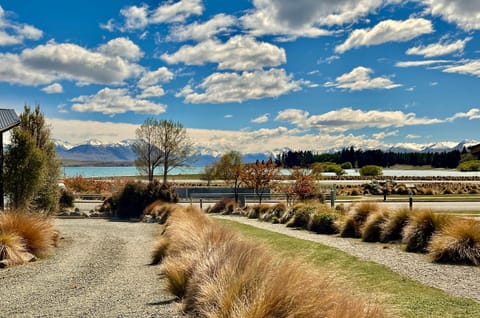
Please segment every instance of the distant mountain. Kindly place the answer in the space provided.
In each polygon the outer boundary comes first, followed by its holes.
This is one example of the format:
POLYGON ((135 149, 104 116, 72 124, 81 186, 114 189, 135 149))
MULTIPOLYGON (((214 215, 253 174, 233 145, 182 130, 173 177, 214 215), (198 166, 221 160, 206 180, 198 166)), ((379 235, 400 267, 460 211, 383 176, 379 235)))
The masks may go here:
MULTIPOLYGON (((106 161, 111 162, 134 161, 136 156, 132 149, 132 145, 136 140, 131 139, 129 140, 124 140, 117 143, 105 144, 97 140, 89 140, 82 144, 74 146, 59 140, 54 140, 56 147, 57 156, 63 160, 90 161, 106 161)), ((209 154, 205 150, 198 153, 204 153, 197 157, 197 161, 192 164, 195 166, 204 166, 216 161, 221 157, 221 153, 211 152, 215 155, 209 154)), ((242 156, 242 160, 247 163, 256 161, 257 160, 267 160, 271 155, 258 153, 256 154, 246 154, 242 156)))
POLYGON ((472 140, 464 140, 458 143, 456 142, 441 142, 429 144, 405 143, 396 144, 385 150, 402 153, 409 152, 419 152, 426 153, 443 152, 447 152, 455 150, 462 151, 464 147, 467 149, 471 146, 475 145, 480 143, 480 141, 472 140))
POLYGON ((131 139, 112 144, 103 144, 97 140, 91 140, 83 144, 71 147, 72 148, 66 148, 64 144, 56 142, 56 147, 57 155, 60 159, 64 159, 82 161, 132 161, 136 159, 131 147, 132 143, 131 139))
MULTIPOLYGON (((90 140, 82 144, 74 146, 66 142, 58 140, 53 140, 56 146, 57 156, 62 159, 81 161, 103 161, 116 162, 134 161, 136 157, 131 147, 135 140, 131 139, 121 141, 117 143, 105 144, 97 140, 90 140)), ((480 141, 472 140, 464 140, 459 143, 453 142, 441 142, 429 144, 405 143, 401 143, 393 145, 382 150, 397 152, 421 152, 425 153, 432 152, 440 152, 456 150, 462 151, 464 147, 469 147, 480 143, 480 141)), ((198 148, 199 155, 196 162, 192 165, 199 166, 204 166, 218 160, 222 154, 212 149, 204 148, 198 148)), ((243 162, 248 163, 258 160, 266 160, 271 157, 275 157, 275 154, 263 153, 253 153, 251 154, 243 154, 242 157, 243 162)), ((278 153, 280 153, 287 150, 279 150, 278 153)))

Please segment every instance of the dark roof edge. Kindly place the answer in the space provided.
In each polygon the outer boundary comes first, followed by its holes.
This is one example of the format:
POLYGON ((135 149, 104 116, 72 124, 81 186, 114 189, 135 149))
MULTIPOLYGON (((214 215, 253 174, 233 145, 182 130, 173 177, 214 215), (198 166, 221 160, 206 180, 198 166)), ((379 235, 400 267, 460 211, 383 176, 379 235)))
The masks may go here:
POLYGON ((0 130, 0 133, 3 133, 19 125, 20 124, 20 120, 17 120, 19 121, 12 124, 7 127, 3 128, 5 129, 0 130))

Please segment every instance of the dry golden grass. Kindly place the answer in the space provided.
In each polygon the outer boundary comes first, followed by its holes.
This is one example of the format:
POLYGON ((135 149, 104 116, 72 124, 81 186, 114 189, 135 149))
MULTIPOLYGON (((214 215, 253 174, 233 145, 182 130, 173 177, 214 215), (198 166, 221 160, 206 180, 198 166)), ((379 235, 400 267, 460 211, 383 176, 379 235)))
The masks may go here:
POLYGON ((343 237, 353 237, 351 238, 359 237, 360 235, 354 220, 352 216, 347 216, 338 221, 337 225, 340 229, 340 236, 343 237))
POLYGON ((178 206, 174 204, 166 202, 160 200, 156 200, 147 206, 144 210, 144 215, 150 215, 153 217, 158 219, 160 224, 164 224, 167 219, 171 211, 178 208, 178 206))
POLYGON ((186 293, 187 283, 191 275, 195 262, 198 261, 198 254, 194 253, 194 254, 186 252, 180 255, 177 255, 174 257, 165 258, 161 265, 161 270, 163 274, 167 280, 166 289, 171 293, 180 299, 184 297, 185 293, 186 293))
POLYGON ((403 241, 406 245, 406 250, 410 252, 420 252, 422 253, 427 252, 427 247, 434 232, 439 231, 451 220, 451 216, 441 214, 437 214, 430 210, 417 210, 412 212, 406 226, 404 228, 402 236, 403 236, 403 241))
POLYGON ((469 219, 456 218, 455 222, 451 222, 444 226, 441 231, 434 234, 428 247, 429 255, 435 262, 470 264, 480 266, 480 221, 469 219))
POLYGON ((404 209, 399 209, 392 212, 388 214, 388 218, 385 222, 381 224, 380 229, 380 241, 385 243, 395 241, 401 241, 402 237, 402 232, 408 221, 411 211, 406 208, 402 208, 404 209))
POLYGON ((151 261, 150 265, 155 265, 161 263, 167 254, 167 251, 169 247, 170 240, 164 236, 160 236, 154 243, 153 249, 151 255, 152 260, 151 261))
POLYGON ((277 203, 277 204, 273 206, 264 214, 259 218, 261 221, 270 222, 275 218, 276 219, 280 219, 282 215, 286 212, 287 208, 287 206, 283 203, 277 203))
POLYGON ((389 213, 385 211, 379 211, 370 214, 361 229, 361 237, 362 241, 367 242, 376 242, 380 241, 381 235, 381 229, 383 224, 387 221, 389 213))
POLYGON ((22 238, 16 233, 7 231, 0 231, 0 261, 3 266, 9 266, 22 264, 28 261, 25 256, 26 251, 26 247, 24 242, 22 238))
POLYGON ((214 222, 200 211, 193 208, 177 208, 169 214, 162 237, 158 242, 157 257, 162 259, 161 269, 167 281, 167 289, 176 296, 183 299, 184 312, 191 317, 236 317, 240 318, 291 317, 384 317, 383 313, 376 308, 367 305, 360 299, 355 299, 340 292, 334 285, 331 277, 319 273, 309 266, 287 259, 281 259, 254 242, 243 240, 234 232, 214 222))
POLYGON ((350 208, 350 210, 347 215, 339 225, 340 231, 340 235, 343 237, 351 237, 360 238, 362 235, 362 228, 370 214, 375 213, 379 211, 379 205, 376 203, 365 201, 354 204, 350 208))
POLYGON ((18 234, 24 241, 27 251, 38 257, 42 257, 48 255, 51 250, 51 248, 57 245, 59 237, 59 233, 55 230, 52 219, 40 214, 31 213, 20 211, 9 211, 0 214, 0 232, 12 232, 18 234))
MULTIPOLYGON (((252 243, 243 241, 237 238, 232 238, 226 241, 217 241, 214 247, 209 249, 203 253, 203 257, 199 259, 192 276, 190 287, 185 298, 185 311, 200 316, 223 316, 228 317, 244 301, 250 302, 252 298, 250 294, 255 292, 259 288, 258 284, 268 268, 269 256, 263 248, 257 246, 252 243)), ((208 244, 212 247, 212 243, 208 244)))

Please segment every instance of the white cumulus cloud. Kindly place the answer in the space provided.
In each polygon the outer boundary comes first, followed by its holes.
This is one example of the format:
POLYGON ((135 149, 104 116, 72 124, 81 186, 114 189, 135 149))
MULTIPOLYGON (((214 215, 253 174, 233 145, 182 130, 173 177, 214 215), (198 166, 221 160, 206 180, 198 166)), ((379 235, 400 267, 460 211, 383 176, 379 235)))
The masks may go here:
MULTIPOLYGON (((148 6, 144 5, 145 6, 133 6, 124 8, 119 12, 125 19, 125 25, 119 29, 126 30, 131 30, 142 29, 146 27, 149 23, 148 16, 148 6)), ((110 20, 108 24, 111 30, 115 29, 111 26, 110 20)))
POLYGON ((166 111, 166 105, 154 103, 148 100, 136 98, 130 96, 127 89, 115 89, 105 88, 92 95, 83 95, 70 100, 74 103, 71 107, 73 111, 80 112, 98 112, 109 115, 122 114, 130 111, 141 114, 152 114, 157 115, 166 111))
POLYGON ((42 91, 46 92, 48 94, 56 94, 61 93, 63 92, 63 88, 61 84, 57 83, 54 83, 48 86, 43 88, 42 91))
POLYGON ((453 62, 449 60, 423 60, 421 61, 401 61, 396 63, 395 66, 398 67, 411 67, 428 66, 438 64, 449 63, 453 62))
POLYGON ((117 56, 128 60, 135 61, 139 60, 144 54, 138 46, 129 39, 124 37, 113 39, 105 44, 101 45, 98 49, 98 51, 106 56, 117 57, 117 56))
POLYGON ((387 77, 380 77, 372 78, 369 76, 373 73, 372 69, 360 66, 354 69, 349 73, 344 74, 336 78, 335 82, 327 82, 323 85, 326 87, 333 87, 342 89, 346 89, 352 91, 356 91, 370 89, 391 89, 402 86, 401 84, 397 84, 393 82, 387 77))
POLYGON ((27 40, 39 40, 43 35, 43 31, 33 26, 28 24, 20 23, 7 19, 5 12, 0 4, 0 46, 7 46, 20 44, 27 40))
POLYGON ((398 3, 398 0, 359 0, 355 1, 349 0, 301 0, 297 1, 285 0, 254 0, 253 2, 255 9, 249 12, 241 18, 244 27, 256 36, 269 35, 275 35, 282 36, 287 40, 299 37, 317 37, 330 34, 331 32, 321 27, 328 27, 353 23, 382 7, 391 3, 398 3))
POLYGON ((146 88, 146 87, 155 85, 161 82, 167 82, 173 79, 174 78, 174 74, 169 70, 165 67, 161 67, 157 69, 158 70, 145 72, 140 79, 137 84, 138 87, 142 88, 146 88))
POLYGON ((214 73, 205 78, 201 84, 194 88, 190 85, 185 86, 176 96, 185 98, 185 102, 190 103, 222 103, 241 102, 253 99, 260 99, 272 97, 277 97, 292 91, 300 90, 305 83, 303 80, 294 80, 292 75, 288 75, 283 69, 271 69, 267 71, 261 70, 250 72, 245 71, 241 73, 214 73))
POLYGON ((405 113, 401 111, 391 111, 371 110, 367 111, 358 109, 353 109, 349 107, 339 109, 316 115, 310 115, 309 113, 299 109, 290 109, 280 112, 275 120, 278 121, 288 122, 297 126, 303 129, 310 129, 315 128, 327 133, 343 132, 351 130, 356 130, 364 128, 378 128, 383 129, 393 127, 400 127, 416 125, 428 125, 441 123, 445 121, 433 118, 419 118, 413 113, 405 113))
POLYGON ((166 4, 161 5, 154 10, 150 18, 151 23, 183 22, 189 17, 193 15, 201 15, 203 12, 203 7, 202 0, 182 0, 178 1, 167 1, 166 4))
POLYGON ((450 73, 456 73, 475 76, 480 77, 480 60, 472 60, 468 61, 463 61, 458 65, 454 65, 446 67, 443 71, 443 72, 450 73))
POLYGON ((220 33, 228 32, 231 26, 232 26, 238 21, 235 17, 221 13, 216 15, 208 21, 202 23, 194 22, 190 24, 184 25, 175 25, 170 29, 170 33, 168 37, 169 40, 178 41, 185 41, 189 40, 202 41, 209 39, 220 33))
POLYGON ((403 21, 389 20, 385 20, 379 23, 371 29, 358 29, 353 31, 343 43, 335 48, 335 53, 343 53, 349 50, 363 46, 368 46, 377 45, 389 42, 405 42, 424 34, 428 34, 434 32, 434 31, 431 21, 421 18, 412 18, 403 21))
POLYGON ((434 16, 439 16, 448 22, 457 24, 460 27, 467 31, 480 29, 480 1, 474 0, 423 0, 423 2, 428 8, 428 12, 434 16))
POLYGON ((480 119, 480 109, 478 108, 473 108, 466 112, 461 112, 457 113, 451 117, 447 118, 447 121, 451 121, 450 122, 460 118, 465 118, 469 120, 473 120, 480 119))
POLYGON ((427 58, 445 55, 463 51, 468 41, 469 41, 473 38, 469 37, 468 38, 450 43, 436 43, 425 46, 420 46, 409 48, 406 52, 407 55, 422 55, 427 58))
POLYGON ((271 114, 267 113, 265 114, 264 114, 251 120, 252 123, 261 124, 259 123, 264 123, 269 121, 269 117, 270 115, 271 114))
POLYGON ((183 22, 192 15, 201 15, 203 12, 203 5, 201 0, 188 0, 172 1, 163 1, 157 8, 150 9, 149 5, 145 4, 138 6, 135 5, 126 7, 120 10, 120 14, 123 18, 123 23, 118 23, 111 19, 105 24, 100 24, 100 27, 111 32, 118 30, 124 32, 146 29, 147 25, 165 23, 174 23, 183 22))
POLYGON ((165 93, 164 89, 160 86, 151 86, 144 89, 143 90, 141 94, 136 97, 138 98, 142 98, 159 97, 163 96, 165 93))
POLYGON ((213 63, 217 63, 219 69, 245 70, 258 69, 265 67, 277 66, 286 62, 286 57, 285 50, 274 45, 264 42, 260 42, 248 36, 237 35, 231 38, 225 43, 213 39, 205 41, 193 46, 189 45, 182 46, 178 51, 172 54, 164 54, 160 57, 170 64, 183 63, 190 65, 202 65, 208 62, 213 63))
MULTIPOLYGON (((55 81, 64 80, 76 81, 79 85, 94 84, 122 84, 125 80, 136 77, 144 71, 143 67, 119 56, 114 56, 106 55, 102 52, 84 48, 75 44, 67 43, 58 44, 53 42, 50 42, 44 45, 40 45, 33 48, 24 49, 20 54, 0 54, 0 81, 16 84, 33 86, 45 84, 49 84, 55 81)), ((103 46, 99 48, 102 50, 103 46)), ((128 54, 124 52, 123 55, 128 54)))

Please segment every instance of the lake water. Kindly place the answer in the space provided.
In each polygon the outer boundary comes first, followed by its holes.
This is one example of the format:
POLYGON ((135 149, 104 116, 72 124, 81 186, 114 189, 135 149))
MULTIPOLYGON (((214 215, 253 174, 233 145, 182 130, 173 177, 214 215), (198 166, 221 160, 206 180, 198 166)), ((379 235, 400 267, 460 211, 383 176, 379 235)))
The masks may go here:
MULTIPOLYGON (((63 167, 63 175, 66 177, 82 176, 83 177, 110 177, 133 176, 138 176, 139 174, 137 169, 133 166, 106 167, 85 166, 83 167, 63 167)), ((203 172, 203 167, 185 167, 181 168, 174 168, 168 175, 189 174, 197 174, 203 172)), ((159 173, 158 171, 155 172, 159 173)))
MULTIPOLYGON (((139 175, 136 167, 131 166, 113 167, 92 167, 87 166, 83 167, 63 167, 63 175, 67 177, 81 176, 84 177, 107 177, 130 176, 137 176, 139 175)), ((418 176, 423 177, 450 177, 463 176, 467 177, 472 176, 480 177, 480 172, 462 172, 455 170, 438 169, 434 170, 404 170, 386 169, 382 171, 384 176, 397 176, 414 177, 418 176)), ((193 167, 174 168, 168 175, 189 174, 198 174, 203 172, 203 167, 191 166, 193 167)), ((348 176, 359 176, 358 171, 351 169, 347 169, 346 172, 348 176)), ((283 170, 281 174, 289 174, 289 170, 283 170)), ((325 173, 325 175, 332 175, 334 174, 325 173)))

